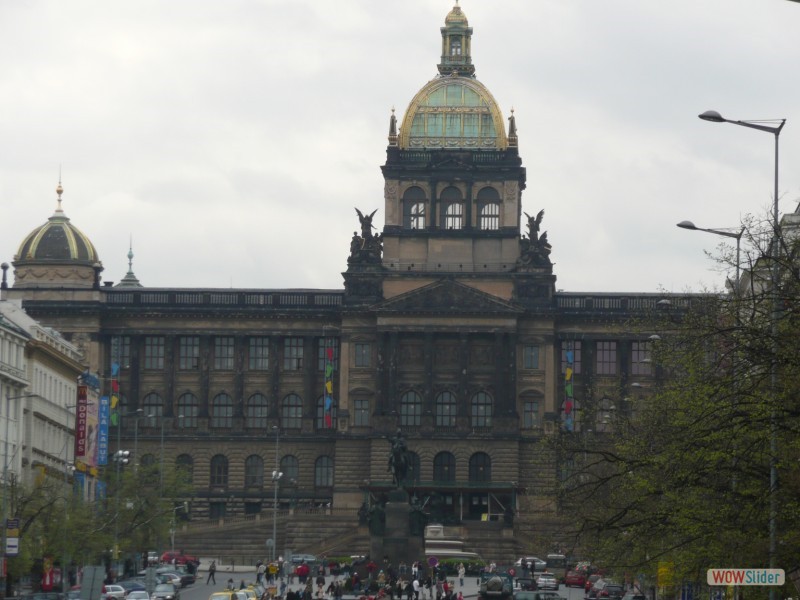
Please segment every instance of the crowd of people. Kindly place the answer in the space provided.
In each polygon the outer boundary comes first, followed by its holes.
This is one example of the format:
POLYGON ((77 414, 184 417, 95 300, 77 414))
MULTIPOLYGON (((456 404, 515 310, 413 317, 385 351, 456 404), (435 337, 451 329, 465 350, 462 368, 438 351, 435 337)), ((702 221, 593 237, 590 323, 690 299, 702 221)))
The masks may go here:
MULTIPOLYGON (((396 568, 386 558, 380 566, 367 557, 352 565, 335 565, 327 567, 323 564, 313 567, 305 562, 293 565, 280 558, 275 562, 259 561, 256 565, 256 585, 261 591, 261 600, 342 600, 344 595, 355 596, 360 600, 464 600, 462 591, 455 588, 464 586, 465 569, 463 564, 457 565, 457 579, 448 579, 444 569, 430 568, 423 562, 413 562, 410 566, 402 562, 396 568), (328 571, 332 577, 326 578, 328 571)), ((233 580, 229 578, 227 586, 230 590, 235 588, 233 580)), ((243 580, 239 587, 246 587, 243 580)))

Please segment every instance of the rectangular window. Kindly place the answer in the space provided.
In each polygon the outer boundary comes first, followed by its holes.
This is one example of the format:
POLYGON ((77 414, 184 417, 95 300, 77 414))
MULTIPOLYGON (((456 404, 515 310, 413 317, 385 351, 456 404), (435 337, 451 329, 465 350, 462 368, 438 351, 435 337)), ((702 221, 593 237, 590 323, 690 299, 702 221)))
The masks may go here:
POLYGON ((354 402, 354 426, 369 426, 369 401, 366 399, 356 399, 354 402))
POLYGON ((523 408, 523 429, 531 429, 539 426, 539 405, 538 401, 525 401, 523 408))
POLYGON ((144 369, 149 369, 156 370, 164 368, 165 344, 164 337, 160 336, 146 336, 144 342, 145 342, 144 355, 144 369))
POLYGON ((524 345, 523 350, 523 369, 539 369, 539 345, 524 345))
POLYGON ((283 369, 287 371, 292 371, 301 370, 303 365, 303 338, 289 337, 284 339, 283 369))
POLYGON ((581 341, 562 341, 561 362, 561 373, 566 374, 566 369, 570 362, 574 374, 581 374, 581 341))
POLYGON ((648 342, 640 341, 633 341, 631 348, 631 375, 650 375, 652 371, 651 370, 650 347, 648 342))
POLYGON ((131 350, 131 340, 130 336, 112 336, 111 343, 111 360, 119 364, 121 368, 130 368, 131 350))
POLYGON ((355 367, 371 367, 371 344, 367 343, 355 343, 355 367))
POLYGON ((338 340, 335 338, 320 338, 318 348, 318 371, 324 372, 328 361, 327 354, 328 349, 330 349, 332 353, 332 363, 334 371, 338 371, 339 365, 338 366, 339 353, 338 340))
POLYGON ((596 371, 598 375, 617 375, 617 345, 615 341, 599 341, 596 345, 596 371))
POLYGON ((251 337, 249 340, 249 370, 258 371, 266 371, 269 367, 269 337, 251 337))
POLYGON ((227 337, 217 337, 214 341, 214 369, 219 370, 232 370, 234 367, 234 338, 226 336, 227 337))
POLYGON ((179 337, 179 370, 196 370, 199 366, 199 337, 179 337))

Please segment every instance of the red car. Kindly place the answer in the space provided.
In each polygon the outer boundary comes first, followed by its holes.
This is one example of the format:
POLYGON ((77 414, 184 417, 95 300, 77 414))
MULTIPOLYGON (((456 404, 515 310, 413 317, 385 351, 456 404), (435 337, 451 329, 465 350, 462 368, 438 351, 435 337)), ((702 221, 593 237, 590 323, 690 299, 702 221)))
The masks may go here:
POLYGON ((591 575, 585 580, 584 588, 586 595, 591 589, 597 580, 601 579, 601 575, 596 573, 591 575))
POLYGON ((162 554, 159 561, 164 564, 172 564, 181 565, 185 565, 192 564, 198 567, 200 563, 199 559, 193 556, 187 555, 177 552, 173 552, 167 551, 162 554))
POLYGON ((567 572, 564 583, 568 587, 585 587, 586 581, 586 574, 582 571, 572 570, 567 572))

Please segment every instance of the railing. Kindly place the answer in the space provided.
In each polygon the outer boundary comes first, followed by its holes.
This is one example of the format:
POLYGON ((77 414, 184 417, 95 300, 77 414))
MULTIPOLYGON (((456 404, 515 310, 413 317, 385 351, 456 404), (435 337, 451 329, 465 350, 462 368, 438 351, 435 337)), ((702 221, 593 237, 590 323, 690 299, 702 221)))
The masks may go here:
POLYGON ((470 273, 488 272, 486 273, 511 271, 515 266, 513 262, 501 263, 497 263, 489 262, 477 264, 461 263, 429 263, 417 261, 398 261, 396 262, 387 262, 383 263, 383 267, 391 271, 423 272, 470 273))
POLYGON ((173 305, 184 307, 203 306, 253 307, 264 306, 294 308, 335 307, 342 304, 343 291, 314 291, 298 290, 272 291, 198 290, 188 291, 160 290, 156 291, 136 290, 117 291, 113 290, 106 290, 106 303, 114 305, 162 306, 173 305))

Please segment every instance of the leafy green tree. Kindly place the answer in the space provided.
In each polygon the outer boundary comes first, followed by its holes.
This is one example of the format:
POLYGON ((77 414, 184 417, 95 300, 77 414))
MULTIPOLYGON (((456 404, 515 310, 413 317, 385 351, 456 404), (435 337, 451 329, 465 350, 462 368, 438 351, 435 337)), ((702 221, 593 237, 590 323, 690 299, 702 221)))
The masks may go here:
MULTIPOLYGON (((750 220, 745 227, 746 267, 740 281, 727 290, 671 297, 668 305, 629 327, 646 339, 652 337, 656 384, 640 396, 628 388, 605 431, 565 433, 549 441, 572 467, 564 476, 561 503, 570 510, 574 543, 586 554, 600 559, 616 573, 644 573, 654 585, 659 564, 668 564, 674 581, 704 582, 706 570, 713 567, 767 567, 771 553, 770 522, 774 517, 776 566, 788 572, 800 563, 800 534, 795 525, 800 512, 800 284, 797 257, 799 247, 794 230, 785 227, 779 240, 779 255, 771 248, 772 230, 750 220), (777 474, 777 486, 771 483, 771 475, 777 474)), ((716 261, 729 269, 735 254, 724 245, 716 261)), ((753 597, 767 594, 761 587, 746 592, 753 597)))

